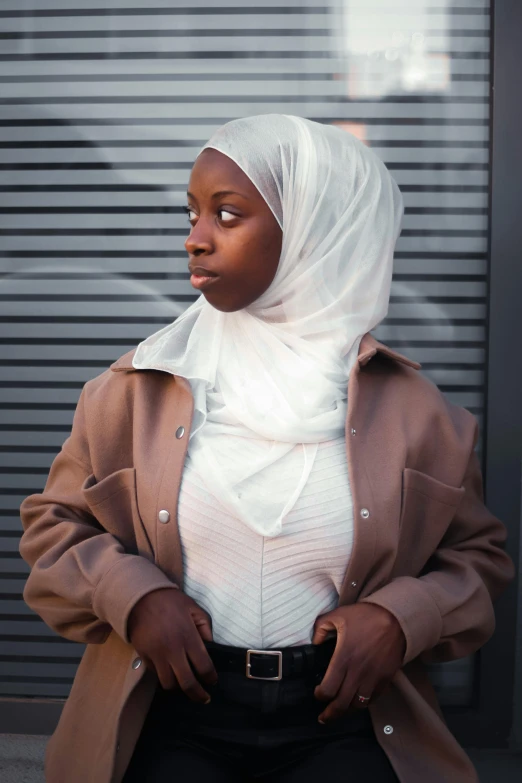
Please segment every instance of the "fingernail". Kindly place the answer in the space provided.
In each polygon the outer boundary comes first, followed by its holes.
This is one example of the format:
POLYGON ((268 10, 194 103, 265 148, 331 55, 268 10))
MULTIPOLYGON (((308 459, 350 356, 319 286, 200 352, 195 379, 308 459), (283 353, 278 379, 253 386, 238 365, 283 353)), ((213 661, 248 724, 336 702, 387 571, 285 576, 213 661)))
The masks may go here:
POLYGON ((325 721, 320 718, 318 718, 318 722, 321 724, 325 725, 325 721))
POLYGON ((209 697, 204 703, 205 705, 209 703, 211 701, 211 697, 209 695, 209 697))

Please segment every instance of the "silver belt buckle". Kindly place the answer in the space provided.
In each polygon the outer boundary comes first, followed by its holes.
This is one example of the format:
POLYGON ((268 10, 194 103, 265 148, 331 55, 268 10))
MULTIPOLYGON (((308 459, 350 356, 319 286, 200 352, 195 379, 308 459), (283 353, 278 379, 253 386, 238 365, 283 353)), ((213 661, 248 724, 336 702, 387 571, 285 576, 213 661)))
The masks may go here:
POLYGON ((248 649, 246 656, 246 674, 247 678, 266 680, 282 680, 282 651, 277 651, 258 650, 248 649), (253 675, 250 672, 251 665, 250 661, 250 657, 252 653, 260 653, 264 655, 275 655, 279 656, 278 667, 278 675, 274 677, 261 677, 253 675))

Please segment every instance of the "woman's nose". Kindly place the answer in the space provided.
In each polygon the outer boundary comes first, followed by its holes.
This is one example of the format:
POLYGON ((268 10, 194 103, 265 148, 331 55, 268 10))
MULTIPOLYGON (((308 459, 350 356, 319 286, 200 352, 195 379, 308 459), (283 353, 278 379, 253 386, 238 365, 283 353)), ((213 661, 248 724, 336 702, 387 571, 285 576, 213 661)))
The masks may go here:
POLYGON ((212 243, 209 237, 205 234, 203 229, 200 225, 200 220, 197 225, 193 227, 184 244, 185 248, 190 255, 197 256, 210 253, 212 252, 212 243))

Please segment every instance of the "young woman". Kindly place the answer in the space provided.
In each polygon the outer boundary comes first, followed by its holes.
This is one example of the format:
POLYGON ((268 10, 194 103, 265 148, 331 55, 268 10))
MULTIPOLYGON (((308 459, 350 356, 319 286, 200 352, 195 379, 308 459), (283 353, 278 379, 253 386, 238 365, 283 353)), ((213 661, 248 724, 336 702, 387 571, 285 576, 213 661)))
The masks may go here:
POLYGON ((23 500, 20 553, 31 567, 24 600, 60 635, 88 645, 46 756, 47 783, 158 783, 189 780, 300 783, 324 776, 329 780, 477 783, 477 772, 445 725, 424 664, 464 657, 478 650, 494 632, 492 601, 513 577, 513 565, 504 551, 505 528, 484 506, 480 468, 476 455, 477 421, 467 410, 452 404, 419 371, 419 364, 379 343, 368 333, 387 315, 394 251, 403 213, 402 195, 383 163, 363 143, 340 129, 288 115, 262 115, 229 122, 217 131, 198 155, 190 176, 187 210, 191 228, 186 244, 192 285, 203 293, 179 318, 140 344, 83 387, 70 435, 52 465, 44 491, 23 500))

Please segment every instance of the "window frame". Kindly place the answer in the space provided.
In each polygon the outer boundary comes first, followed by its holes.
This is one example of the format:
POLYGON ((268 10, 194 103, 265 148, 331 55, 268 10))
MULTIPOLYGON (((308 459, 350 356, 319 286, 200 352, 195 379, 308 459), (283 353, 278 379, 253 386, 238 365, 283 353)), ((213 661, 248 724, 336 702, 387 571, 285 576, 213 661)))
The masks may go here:
MULTIPOLYGON (((517 74, 522 73, 522 49, 518 39, 522 24, 522 4, 515 0, 491 0, 490 155, 487 350, 484 442, 484 477, 485 499, 489 509, 503 521, 508 530, 507 550, 518 566, 520 555, 522 434, 522 372, 515 337, 522 332, 522 310, 517 294, 522 288, 522 266, 517 252, 522 246, 522 224, 518 212, 522 199, 522 146, 520 142, 520 129, 522 125, 522 103, 512 100, 517 93, 517 74), (515 349, 512 360, 506 354, 506 348, 514 345, 515 349)), ((469 707, 447 707, 443 710, 451 730, 463 747, 522 748, 522 619, 517 623, 520 583, 517 577, 495 606, 497 626, 494 636, 477 655, 473 704, 469 707)), ((53 734, 65 700, 1 697, 0 702, 0 733, 53 734)))

